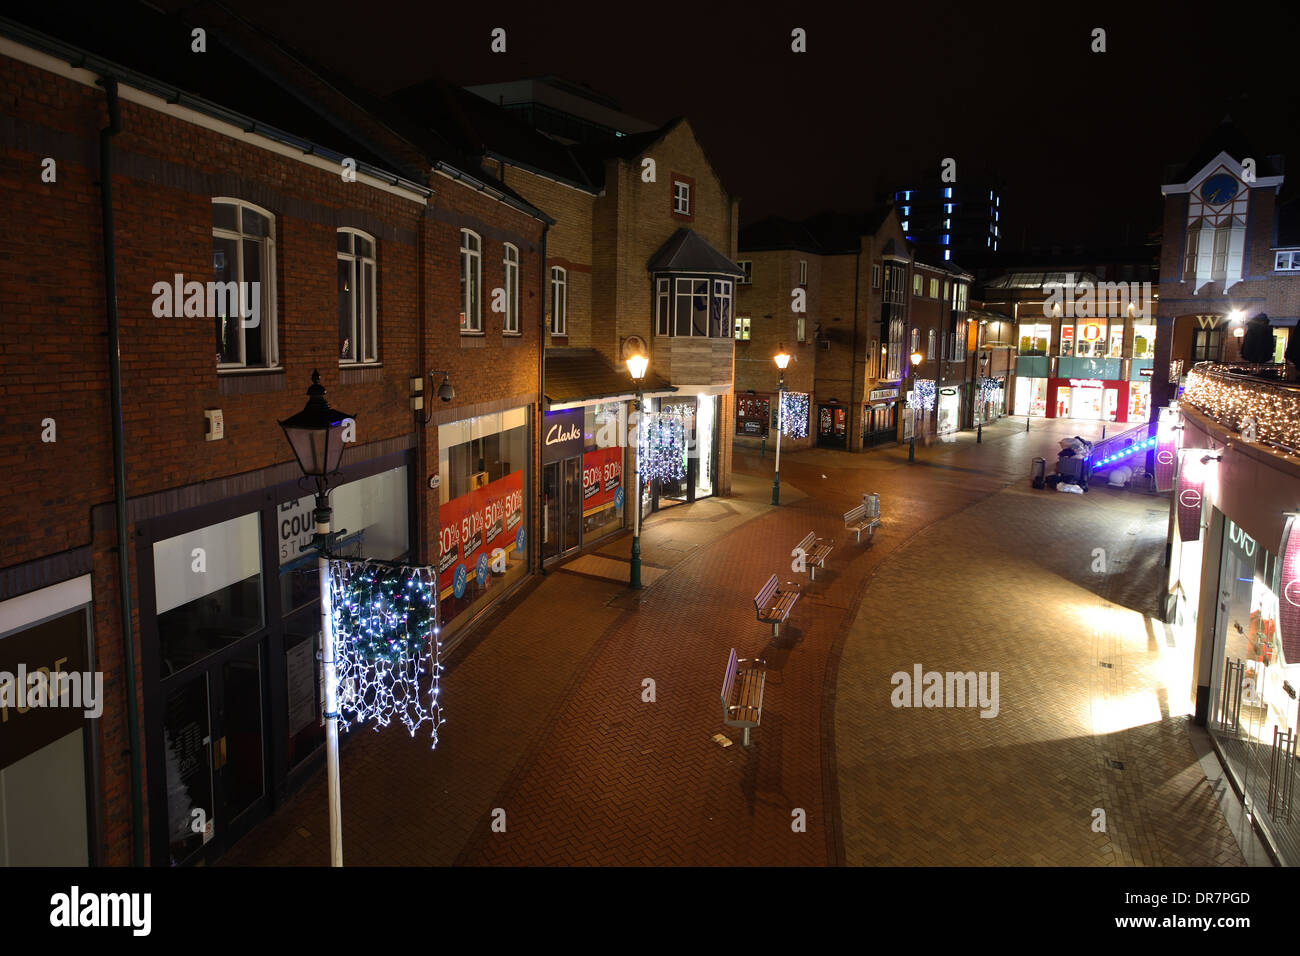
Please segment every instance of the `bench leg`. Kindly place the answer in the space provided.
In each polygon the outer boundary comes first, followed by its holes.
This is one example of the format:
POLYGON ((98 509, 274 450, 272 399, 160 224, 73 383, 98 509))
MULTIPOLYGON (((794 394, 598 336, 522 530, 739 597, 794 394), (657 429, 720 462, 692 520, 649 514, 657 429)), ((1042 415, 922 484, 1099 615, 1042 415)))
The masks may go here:
POLYGON ((815 581, 815 577, 816 573, 817 565, 813 564, 809 565, 810 576, 810 580, 815 581))
POLYGON ((743 746, 748 747, 750 746, 750 728, 746 726, 743 730, 743 746))
POLYGON ((780 630, 780 622, 773 622, 773 640, 779 638, 780 630))

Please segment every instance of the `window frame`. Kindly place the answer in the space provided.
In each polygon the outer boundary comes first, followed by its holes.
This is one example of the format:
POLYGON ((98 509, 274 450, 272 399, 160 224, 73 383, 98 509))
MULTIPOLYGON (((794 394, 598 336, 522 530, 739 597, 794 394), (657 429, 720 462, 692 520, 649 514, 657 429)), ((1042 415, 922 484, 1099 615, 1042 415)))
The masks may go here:
MULTIPOLYGON (((235 280, 242 310, 244 274, 244 241, 259 242, 262 271, 264 278, 260 280, 259 323, 265 360, 263 364, 250 365, 247 361, 246 330, 241 326, 238 338, 240 360, 236 362, 222 362, 218 351, 217 373, 282 368, 278 349, 277 292, 277 261, 275 244, 276 216, 268 210, 254 203, 233 197, 212 197, 212 206, 229 205, 236 208, 236 229, 232 230, 211 224, 211 235, 215 254, 215 239, 222 238, 234 241, 237 254, 237 274, 235 280), (243 209, 247 209, 265 218, 268 224, 267 235, 262 237, 242 232, 243 209)), ((220 316, 213 316, 212 321, 218 321, 220 316)))
POLYGON ((508 242, 503 244, 502 260, 503 266, 504 287, 506 299, 506 311, 503 317, 502 335, 521 335, 520 320, 520 292, 521 258, 518 246, 508 242))
POLYGON ((552 266, 550 270, 550 297, 549 301, 550 313, 550 335, 558 337, 567 337, 567 269, 559 266, 552 266), (557 315, 557 301, 559 306, 557 315), (557 299, 557 289, 559 294, 557 299))
POLYGON ((737 265, 742 268, 743 274, 737 281, 737 285, 748 285, 752 284, 752 270, 753 260, 738 260, 737 265))
POLYGON ((919 296, 923 295, 924 283, 924 277, 918 272, 913 274, 913 285, 912 294, 915 296, 919 296))
POLYGON ((1288 272, 1300 271, 1300 250, 1279 250, 1275 252, 1275 262, 1273 271, 1288 272), (1287 265, 1281 264, 1283 257, 1287 257, 1287 265))
POLYGON ((382 365, 378 341, 377 296, 378 269, 377 262, 377 241, 373 235, 354 227, 338 227, 335 235, 348 235, 351 252, 338 251, 336 237, 336 261, 350 262, 353 286, 351 328, 352 341, 359 345, 353 349, 358 358, 347 359, 342 356, 340 347, 339 365, 344 366, 382 365), (365 323, 366 327, 359 336, 358 331, 361 321, 358 316, 359 297, 355 291, 359 285, 364 285, 369 301, 369 310, 365 323), (356 251, 356 240, 357 236, 370 243, 372 254, 368 257, 356 251), (364 276, 366 264, 371 267, 371 279, 369 283, 359 282, 358 276, 364 276), (366 353, 374 353, 372 358, 366 353))
POLYGON ((680 216, 692 216, 691 197, 691 184, 683 179, 673 178, 672 209, 673 213, 680 216))
POLYGON ((939 280, 936 278, 929 278, 929 298, 934 299, 939 299, 939 280))
POLYGON ((733 322, 733 338, 737 341, 742 341, 747 342, 751 340, 752 327, 751 329, 752 316, 747 315, 735 315, 733 322))
POLYGON ((880 289, 881 273, 881 267, 877 264, 872 264, 871 285, 873 289, 880 289))
POLYGON ((482 237, 476 232, 466 228, 460 228, 460 274, 461 334, 482 335, 482 237), (473 272, 473 284, 467 274, 467 270, 473 272), (474 245, 467 244, 467 237, 472 237, 474 245), (471 303, 474 309, 471 315, 471 303))
POLYGON ((799 260, 799 285, 803 287, 807 287, 808 265, 808 261, 803 259, 799 260))

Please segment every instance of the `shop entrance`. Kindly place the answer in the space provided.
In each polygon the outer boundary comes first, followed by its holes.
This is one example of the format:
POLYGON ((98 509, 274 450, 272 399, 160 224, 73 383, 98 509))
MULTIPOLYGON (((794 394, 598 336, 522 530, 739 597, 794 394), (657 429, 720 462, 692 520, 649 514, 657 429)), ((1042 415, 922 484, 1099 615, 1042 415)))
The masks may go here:
POLYGON ((847 409, 841 405, 818 405, 818 433, 817 444, 822 447, 841 448, 847 447, 847 409))
POLYGON ((543 465, 543 553, 546 558, 557 556, 579 547, 582 516, 582 478, 581 457, 572 457, 543 465))
POLYGON ((863 444, 865 448, 887 443, 897 442, 896 411, 897 403, 891 402, 864 406, 864 427, 863 444))
POLYGON ((166 817, 170 863, 174 865, 214 859, 267 814, 270 806, 264 738, 264 638, 246 639, 161 685, 163 703, 162 726, 167 797, 166 817))

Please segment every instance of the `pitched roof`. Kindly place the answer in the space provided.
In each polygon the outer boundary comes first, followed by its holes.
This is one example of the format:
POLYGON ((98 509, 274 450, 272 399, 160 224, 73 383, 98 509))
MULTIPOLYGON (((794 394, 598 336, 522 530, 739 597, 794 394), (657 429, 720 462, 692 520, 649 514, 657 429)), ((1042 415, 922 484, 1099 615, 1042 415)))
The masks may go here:
POLYGON ((822 254, 823 250, 820 244, 804 224, 776 217, 769 217, 739 229, 739 247, 742 252, 752 252, 782 250, 795 250, 808 252, 814 254, 822 254))
POLYGON ((193 27, 207 27, 199 13, 167 14, 140 2, 89 5, 58 0, 12 7, 0 21, 0 32, 43 49, 67 47, 104 62, 86 67, 109 73, 130 84, 146 81, 168 100, 213 114, 213 106, 230 113, 229 121, 252 120, 358 162, 421 184, 426 177, 373 139, 366 137, 264 66, 222 30, 206 29, 206 52, 201 55, 191 52, 193 27))
POLYGON ((718 273, 739 276, 745 275, 743 270, 694 231, 683 227, 678 229, 651 257, 646 265, 649 272, 687 272, 718 273))
MULTIPOLYGON (((545 353, 545 395, 551 405, 630 395, 637 391, 637 387, 626 370, 617 369, 598 350, 590 348, 548 348, 545 353)), ((676 390, 668 382, 652 372, 648 371, 641 385, 641 391, 648 393, 676 390)))
POLYGON ((1277 156, 1267 156, 1260 153, 1227 115, 1202 142, 1191 159, 1174 172, 1166 174, 1166 181, 1172 183, 1184 183, 1189 181, 1208 164, 1221 153, 1226 153, 1239 162, 1250 156, 1256 158, 1256 177, 1269 177, 1281 174, 1281 158, 1277 156))

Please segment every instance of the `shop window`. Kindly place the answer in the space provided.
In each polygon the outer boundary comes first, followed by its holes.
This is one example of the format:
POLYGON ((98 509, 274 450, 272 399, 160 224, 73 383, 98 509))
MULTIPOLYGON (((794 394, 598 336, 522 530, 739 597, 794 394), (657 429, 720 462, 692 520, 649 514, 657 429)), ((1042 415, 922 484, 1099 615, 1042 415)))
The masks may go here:
POLYGON ((1114 358, 1122 357, 1123 351, 1124 327, 1122 324, 1117 324, 1110 327, 1108 356, 1114 358))
POLYGON ((585 406, 584 411, 584 438, 582 494, 583 545, 622 527, 623 509, 616 505, 619 490, 625 481, 623 472, 625 447, 619 437, 626 435, 626 405, 616 402, 585 406))
POLYGON ((1153 359, 1155 354, 1155 343, 1156 329, 1155 325, 1134 325, 1134 336, 1133 357, 1139 359, 1153 359))
POLYGON ((1077 324, 1075 335, 1075 355, 1082 357, 1102 357, 1106 356, 1107 324, 1103 321, 1084 321, 1077 324))
POLYGON ((258 514, 254 513, 153 543, 155 593, 161 677, 165 677, 203 659, 261 628, 264 623, 260 523, 258 514))

